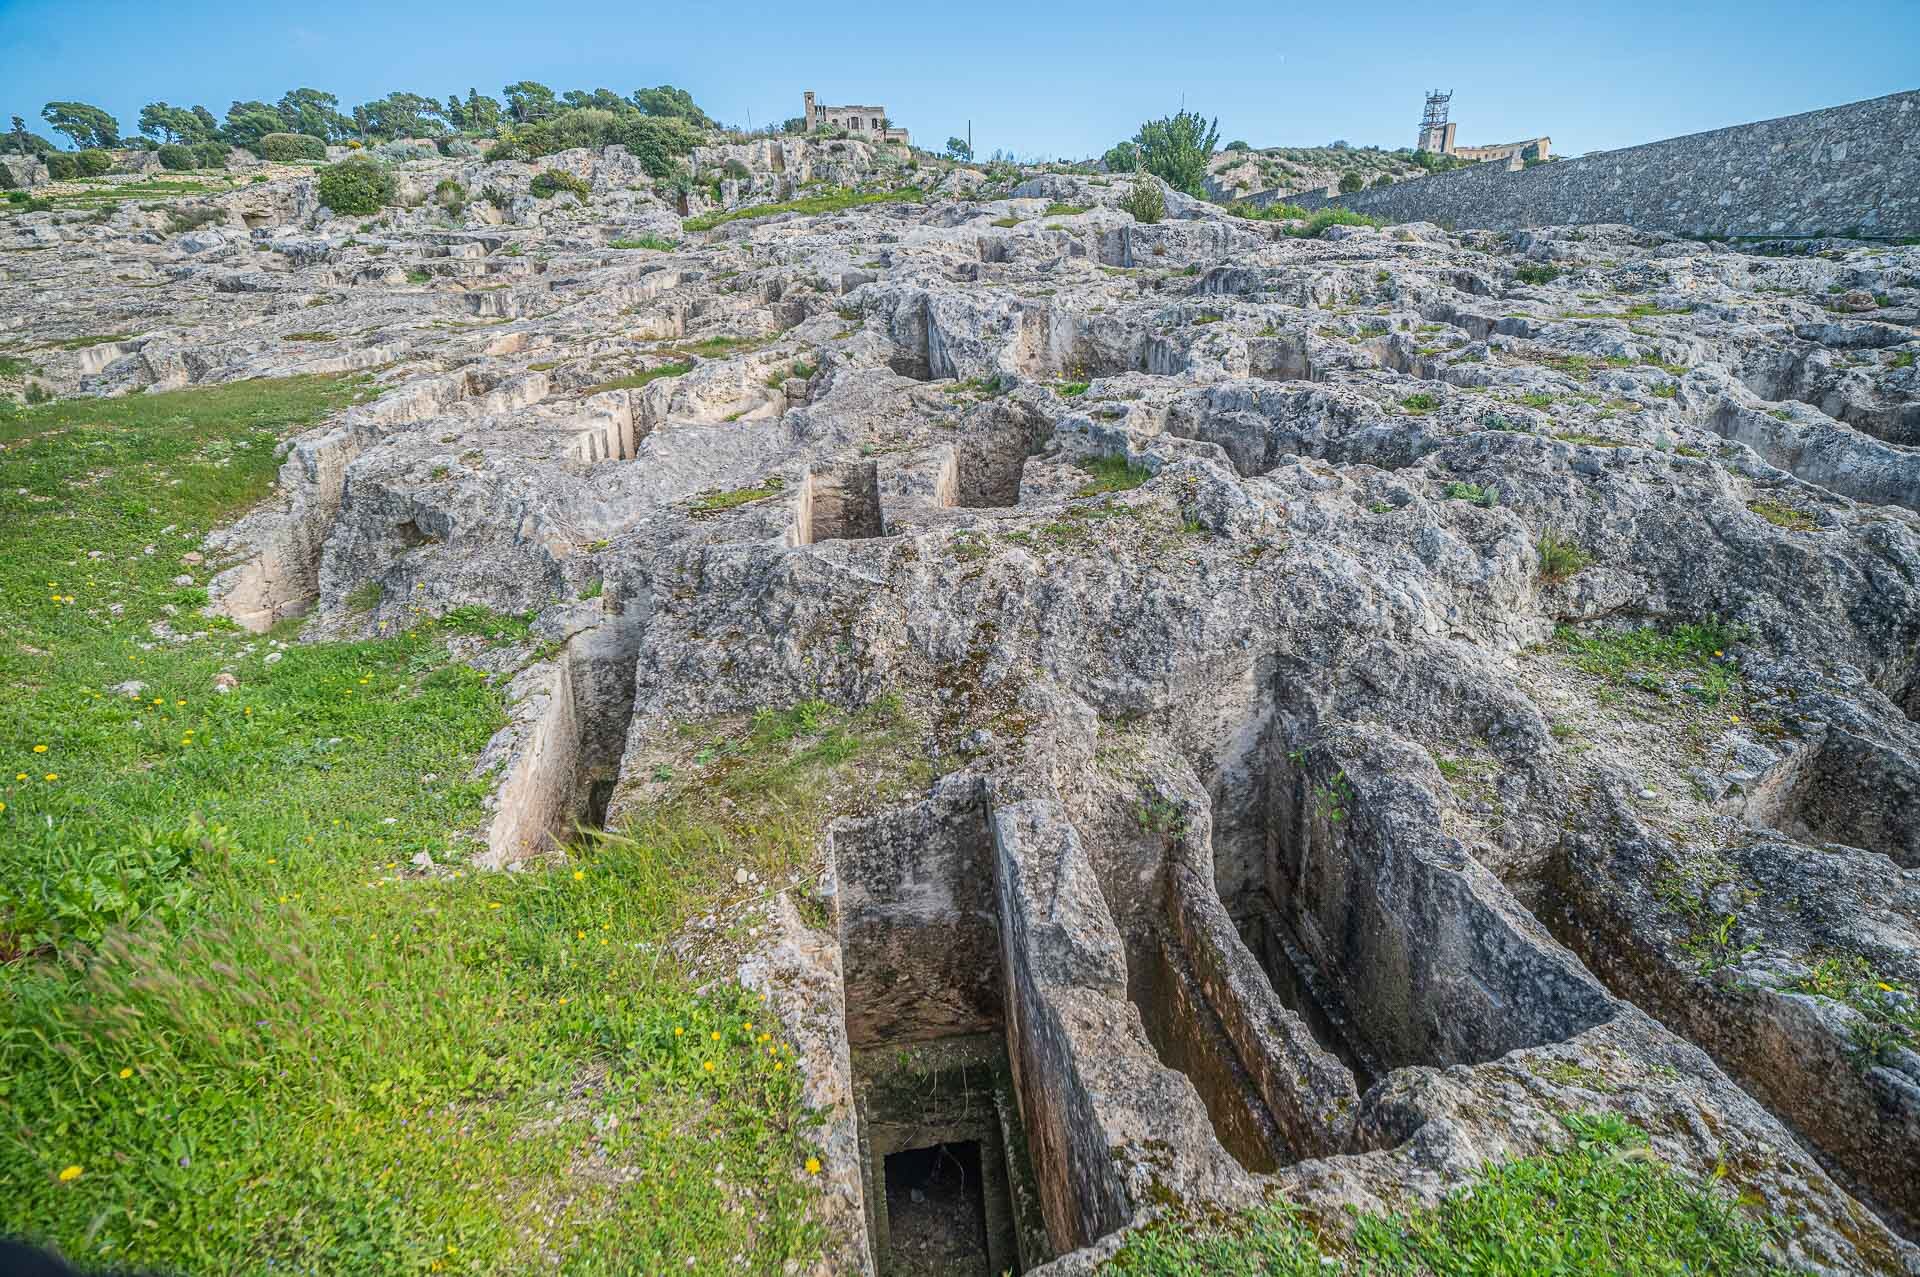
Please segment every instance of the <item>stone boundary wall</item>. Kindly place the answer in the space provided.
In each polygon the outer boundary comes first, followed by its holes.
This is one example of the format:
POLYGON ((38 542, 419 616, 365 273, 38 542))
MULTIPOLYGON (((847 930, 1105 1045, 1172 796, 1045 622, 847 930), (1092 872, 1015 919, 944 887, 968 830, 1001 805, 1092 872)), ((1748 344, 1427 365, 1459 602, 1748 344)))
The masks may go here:
POLYGON ((1260 205, 1289 201, 1307 208, 1340 207, 1393 221, 1431 221, 1462 229, 1508 230, 1526 226, 1607 223, 1696 235, 1801 236, 1858 233, 1879 237, 1920 237, 1920 89, 1807 113, 1742 125, 1515 170, 1502 161, 1406 180, 1388 187, 1338 196, 1259 194, 1249 200, 1260 205))

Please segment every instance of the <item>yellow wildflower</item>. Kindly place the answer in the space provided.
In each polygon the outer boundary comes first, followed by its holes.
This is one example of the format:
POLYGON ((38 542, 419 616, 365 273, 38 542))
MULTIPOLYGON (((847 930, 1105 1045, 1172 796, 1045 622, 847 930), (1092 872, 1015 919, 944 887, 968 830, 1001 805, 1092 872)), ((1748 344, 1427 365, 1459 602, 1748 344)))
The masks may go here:
POLYGON ((574 880, 577 881, 583 880, 585 876, 584 871, 579 870, 575 870, 572 875, 574 880))
POLYGON ((51 782, 57 781, 59 778, 58 774, 49 772, 45 776, 44 781, 51 782))
POLYGON ((708 1072, 713 1072, 715 1069, 715 1064, 712 1060, 708 1060, 703 1063, 703 1069, 708 1072))
POLYGON ((62 1182, 70 1182, 81 1176, 83 1169, 80 1165, 74 1164, 66 1167, 59 1172, 58 1179, 62 1182))
POLYGON ((117 1076, 123 1080, 130 1078, 133 1072, 130 1067, 122 1067, 117 1076))
POLYGON ((48 746, 44 744, 37 744, 33 747, 33 751, 37 754, 45 754, 48 750, 48 746))
POLYGON ((675 1026, 674 1031, 674 1035, 677 1037, 684 1035, 684 1030, 682 1026, 675 1026))
POLYGON ((805 1165, 805 1169, 808 1174, 819 1174, 822 1168, 820 1161, 816 1156, 809 1156, 806 1160, 805 1165))

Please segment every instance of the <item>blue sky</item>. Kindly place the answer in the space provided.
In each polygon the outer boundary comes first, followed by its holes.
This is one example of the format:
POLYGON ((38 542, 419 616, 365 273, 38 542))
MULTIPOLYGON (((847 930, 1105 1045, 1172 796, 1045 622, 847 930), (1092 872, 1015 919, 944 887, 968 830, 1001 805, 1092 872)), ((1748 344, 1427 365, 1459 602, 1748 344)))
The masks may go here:
POLYGON ((110 109, 131 133, 142 103, 204 104, 222 116, 233 98, 274 100, 291 86, 331 90, 348 106, 398 88, 439 96, 531 77, 557 89, 679 84, 722 121, 759 124, 798 114, 801 91, 812 87, 825 102, 880 103, 924 145, 937 146, 971 122, 978 151, 1007 147, 1023 156, 1087 156, 1131 133, 1141 119, 1187 105, 1219 117, 1222 141, 1242 137, 1255 145, 1412 144, 1426 88, 1450 88, 1461 143, 1493 143, 1548 133, 1562 154, 1601 150, 1920 87, 1920 0, 1855 0, 1847 5, 1619 0, 1582 4, 1396 3, 1048 3, 783 3, 677 4, 487 0, 345 0, 289 6, 238 0, 0 0, 0 115, 23 114, 37 131, 43 102, 74 97, 110 109))

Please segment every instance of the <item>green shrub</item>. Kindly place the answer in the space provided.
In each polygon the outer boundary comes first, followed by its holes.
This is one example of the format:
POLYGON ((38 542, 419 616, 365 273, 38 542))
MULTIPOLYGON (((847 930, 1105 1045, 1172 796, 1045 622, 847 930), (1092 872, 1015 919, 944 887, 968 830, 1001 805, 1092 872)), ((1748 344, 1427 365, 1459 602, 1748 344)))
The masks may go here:
POLYGON ((51 179, 55 181, 64 181, 71 180, 78 175, 78 163, 74 153, 56 151, 49 153, 43 157, 51 179))
POLYGON ((1538 543, 1538 561, 1541 578, 1549 582, 1563 581, 1575 575, 1593 562, 1592 556, 1571 540, 1560 536, 1555 530, 1548 528, 1541 533, 1538 543))
POLYGON ((1121 142, 1108 150, 1102 157, 1102 164, 1107 171, 1113 173, 1126 172, 1130 173, 1138 170, 1138 150, 1132 142, 1121 142))
POLYGON ((616 140, 621 117, 610 110, 589 108, 564 111, 529 125, 514 135, 530 157, 534 157, 580 148, 594 149, 610 144, 616 140))
POLYGON ((705 138, 700 130, 682 119, 670 117, 634 116, 623 120, 613 141, 626 147, 649 175, 657 180, 670 178, 676 170, 676 161, 692 152, 705 138))
POLYGON ((97 148, 88 148, 75 153, 74 158, 78 175, 84 177, 94 177, 106 174, 113 168, 114 160, 110 153, 105 150, 97 148))
POLYGON ((202 168, 225 169, 228 165, 230 149, 225 143, 210 141, 193 144, 191 148, 195 159, 195 166, 202 168))
POLYGON ((184 171, 196 167, 196 158, 192 147, 176 143, 168 143, 160 146, 157 153, 159 161, 164 169, 172 171, 184 171))
POLYGON ((747 165, 737 159, 728 159, 723 168, 723 176, 730 180, 750 180, 751 173, 747 165))
POLYGON ((1242 151, 1247 151, 1251 149, 1248 143, 1243 140, 1234 140, 1226 144, 1222 149, 1229 152, 1242 151))
POLYGON ((1283 220, 1306 220, 1309 214, 1302 206, 1285 203, 1275 203, 1261 207, 1241 200, 1230 206, 1228 212, 1234 216, 1250 220, 1276 221, 1283 220))
POLYGON ((1527 264, 1516 268, 1515 277, 1521 282, 1533 285, 1543 285, 1553 282, 1561 273, 1558 267, 1546 264, 1527 264))
POLYGON ((565 170, 549 169, 538 174, 533 178, 529 188, 530 194, 541 199, 548 199, 564 191, 574 195, 584 203, 591 197, 591 187, 587 182, 565 170))
POLYGON ((1334 225, 1378 227, 1384 224, 1382 220, 1342 208, 1324 208, 1312 214, 1302 226, 1288 228, 1287 234, 1297 237, 1318 238, 1325 230, 1334 225))
POLYGON ((1365 186, 1365 180, 1358 172, 1350 171, 1340 177, 1338 188, 1342 193, 1354 193, 1363 190, 1365 186))
POLYGON ((286 163, 302 161, 324 161, 326 157, 326 144, 321 138, 305 134, 277 132, 263 135, 251 149, 262 159, 271 162, 286 163))
POLYGON ((1450 499, 1461 500, 1483 508, 1491 508, 1499 503, 1500 494, 1498 488, 1457 481, 1446 484, 1445 495, 1450 499))
POLYGON ((433 195, 435 203, 456 217, 462 212, 469 201, 469 193, 462 183, 452 178, 444 178, 436 185, 433 195))
POLYGON ((1203 196, 1203 184, 1217 139, 1217 120, 1210 123, 1197 112, 1182 110, 1171 116, 1143 123, 1133 140, 1138 156, 1139 168, 1160 178, 1176 190, 1197 198, 1203 196))
POLYGON ((1382 173, 1371 184, 1373 189, 1381 189, 1390 186, 1395 182, 1392 174, 1382 173))
POLYGON ((317 180, 317 190, 323 204, 336 215, 357 215, 377 212, 395 199, 395 182, 390 172, 370 158, 353 157, 322 169, 317 180))
POLYGON ((195 205, 172 208, 169 212, 168 233, 177 234, 197 229, 213 223, 224 223, 226 216, 224 210, 208 205, 195 205))
POLYGON ((1165 200, 1157 184, 1149 180, 1135 180, 1119 206, 1134 217, 1137 222, 1145 224, 1159 223, 1166 215, 1165 200))

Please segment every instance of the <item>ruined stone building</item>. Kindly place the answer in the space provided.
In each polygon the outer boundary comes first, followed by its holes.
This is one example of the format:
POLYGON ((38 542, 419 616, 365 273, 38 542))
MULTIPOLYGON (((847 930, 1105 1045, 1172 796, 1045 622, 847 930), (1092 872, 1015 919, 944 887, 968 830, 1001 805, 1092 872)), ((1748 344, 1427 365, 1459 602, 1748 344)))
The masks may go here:
POLYGON ((814 92, 808 90, 803 94, 805 131, 811 133, 824 128, 840 128, 852 136, 875 142, 909 144, 909 131, 903 128, 893 127, 884 107, 873 105, 826 106, 817 104, 814 92))
POLYGON ((1448 105, 1452 95, 1451 91, 1443 94, 1436 90, 1428 94, 1416 149, 1477 162, 1507 159, 1514 157, 1543 160, 1550 158, 1551 139, 1544 136, 1508 143, 1485 146, 1458 146, 1455 140, 1456 124, 1448 120, 1448 105))

